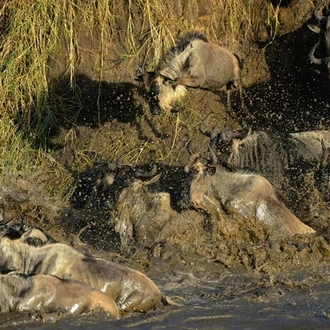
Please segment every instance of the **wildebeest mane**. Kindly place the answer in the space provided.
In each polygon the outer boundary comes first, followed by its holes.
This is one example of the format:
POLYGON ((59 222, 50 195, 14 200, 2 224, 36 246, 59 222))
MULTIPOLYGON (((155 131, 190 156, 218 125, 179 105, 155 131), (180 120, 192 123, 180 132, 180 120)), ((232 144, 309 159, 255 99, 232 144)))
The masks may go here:
POLYGON ((158 71, 162 67, 167 64, 171 61, 179 54, 184 51, 187 46, 193 41, 199 39, 197 40, 202 40, 206 42, 208 42, 208 41, 204 34, 200 32, 196 31, 192 31, 180 37, 179 38, 176 45, 169 49, 165 54, 160 60, 157 69, 158 71))
POLYGON ((16 305, 20 297, 23 297, 30 292, 32 287, 31 284, 31 279, 27 276, 20 274, 13 275, 6 275, 0 277, 0 312, 8 312, 16 308, 16 305))

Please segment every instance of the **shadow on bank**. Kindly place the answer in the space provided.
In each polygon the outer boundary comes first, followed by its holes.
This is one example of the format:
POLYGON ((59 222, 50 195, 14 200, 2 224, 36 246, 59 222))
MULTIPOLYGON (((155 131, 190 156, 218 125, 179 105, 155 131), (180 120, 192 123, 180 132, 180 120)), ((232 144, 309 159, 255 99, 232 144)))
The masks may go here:
POLYGON ((326 67, 317 67, 309 62, 309 52, 318 40, 318 36, 310 31, 305 23, 305 25, 293 32, 276 39, 267 45, 262 45, 265 49, 266 60, 271 74, 271 81, 264 83, 255 85, 249 88, 245 91, 248 108, 253 117, 252 127, 256 130, 270 130, 277 131, 279 134, 284 133, 322 129, 328 127, 330 123, 329 108, 330 103, 329 82, 326 67))

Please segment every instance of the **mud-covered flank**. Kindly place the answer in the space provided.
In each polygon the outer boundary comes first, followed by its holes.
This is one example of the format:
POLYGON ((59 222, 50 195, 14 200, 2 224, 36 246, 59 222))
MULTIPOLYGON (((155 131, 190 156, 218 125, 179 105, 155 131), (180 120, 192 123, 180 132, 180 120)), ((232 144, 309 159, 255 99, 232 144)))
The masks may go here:
POLYGON ((309 63, 309 52, 320 37, 308 29, 307 23, 316 23, 313 11, 317 1, 251 1, 250 13, 245 5, 238 8, 239 29, 234 30, 221 14, 228 6, 218 1, 201 1, 173 2, 170 16, 183 22, 182 32, 171 20, 159 22, 158 28, 168 26, 159 35, 170 35, 169 39, 158 40, 150 34, 149 25, 139 19, 142 3, 123 8, 111 24, 111 38, 105 42, 103 38, 104 26, 90 23, 75 13, 73 40, 63 36, 62 45, 48 60, 48 87, 47 104, 51 105, 53 120, 42 148, 48 152, 50 171, 39 170, 32 175, 10 175, 0 185, 0 201, 5 207, 4 217, 19 222, 22 214, 28 225, 40 227, 58 241, 144 272, 157 284, 166 295, 182 306, 161 307, 144 315, 134 315, 119 321, 109 321, 103 313, 96 313, 77 319, 58 314, 0 314, 1 327, 77 328, 103 329, 113 325, 124 328, 177 328, 179 323, 188 328, 250 327, 257 329, 272 321, 275 327, 281 324, 321 326, 330 323, 325 294, 329 287, 330 240, 329 186, 330 182, 329 89, 327 68, 309 63), (152 116, 143 86, 134 81, 137 64, 153 70, 162 53, 166 53, 180 35, 192 29, 203 32, 208 40, 229 49, 244 59, 242 74, 245 104, 250 116, 241 111, 238 92, 232 91, 232 104, 237 116, 231 116, 226 107, 226 93, 191 89, 182 104, 183 111, 152 116), (191 150, 210 161, 210 138, 199 132, 202 120, 206 130, 219 133, 225 128, 240 130, 244 119, 250 130, 247 136, 231 140, 222 147, 218 161, 228 172, 261 175, 268 179, 278 199, 301 223, 313 229, 315 233, 284 236, 256 217, 233 212, 213 190, 202 196, 212 199, 212 208, 191 200, 192 173, 187 170, 191 150), (132 18, 141 37, 133 40, 127 36, 132 18), (68 173, 69 179, 62 181, 52 174, 57 171, 68 173), (160 42, 162 52, 153 52, 156 40, 160 42), (35 320, 58 323, 35 324, 35 320), (285 306, 285 313, 279 313, 280 306, 285 306), (60 189, 62 196, 53 195, 60 189), (135 46, 141 50, 132 54, 135 46))

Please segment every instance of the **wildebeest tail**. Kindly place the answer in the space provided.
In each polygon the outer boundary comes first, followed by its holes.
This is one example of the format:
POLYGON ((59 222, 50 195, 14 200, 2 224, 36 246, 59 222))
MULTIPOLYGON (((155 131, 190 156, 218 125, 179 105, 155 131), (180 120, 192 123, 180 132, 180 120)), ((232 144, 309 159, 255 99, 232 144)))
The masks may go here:
MULTIPOLYGON (((165 306, 181 306, 181 304, 177 303, 168 297, 167 298, 164 294, 162 297, 161 303, 165 306)), ((184 298, 179 298, 182 299, 184 298)))
POLYGON ((244 66, 245 62, 246 61, 237 54, 238 53, 233 53, 234 55, 237 59, 238 60, 240 69, 242 70, 244 66))

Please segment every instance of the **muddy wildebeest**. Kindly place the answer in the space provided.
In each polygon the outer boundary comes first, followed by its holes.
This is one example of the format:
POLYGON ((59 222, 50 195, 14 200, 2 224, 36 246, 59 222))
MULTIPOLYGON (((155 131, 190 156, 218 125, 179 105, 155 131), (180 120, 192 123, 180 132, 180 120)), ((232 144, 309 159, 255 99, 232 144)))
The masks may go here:
POLYGON ((124 189, 120 195, 116 204, 115 223, 116 232, 120 235, 121 241, 121 247, 122 251, 128 251, 133 247, 138 246, 145 249, 151 249, 173 235, 181 232, 184 221, 183 216, 171 208, 171 197, 169 193, 165 191, 162 184, 163 191, 159 191, 158 189, 162 183, 158 182, 160 178, 160 174, 148 181, 135 180, 129 187, 124 189), (177 228, 178 221, 180 224, 180 228, 177 228))
POLYGON ((229 157, 229 153, 231 153, 233 145, 233 141, 246 137, 249 132, 245 126, 242 130, 235 130, 225 127, 218 133, 217 129, 214 127, 209 131, 205 130, 204 123, 205 118, 201 121, 199 129, 202 134, 210 138, 209 145, 212 150, 213 150, 216 155, 218 162, 223 166, 228 167, 229 163, 227 158, 229 157))
MULTIPOLYGON (((30 245, 37 246, 41 246, 43 245, 57 243, 57 241, 41 228, 39 227, 30 227, 25 223, 24 218, 21 214, 21 222, 19 223, 14 223, 10 222, 10 225, 8 225, 9 236, 13 238, 21 238, 21 237, 24 233, 29 232, 29 236, 25 235, 24 238, 25 236, 24 242, 30 245)), ((6 221, 5 217, 3 221, 6 221)))
POLYGON ((48 313, 59 312, 64 312, 78 314, 85 313, 99 308, 109 313, 117 320, 120 316, 119 310, 113 299, 103 292, 95 289, 84 283, 73 280, 63 279, 50 275, 43 275, 25 276, 20 274, 11 273, 4 275, 0 275, 0 312, 23 311, 28 311, 32 312, 37 311, 48 313))
POLYGON ((29 236, 29 232, 25 233, 18 239, 12 239, 7 236, 8 232, 8 226, 4 224, 0 226, 0 271, 3 272, 15 271, 22 274, 37 274, 54 275, 64 279, 71 279, 83 282, 91 286, 96 289, 101 290, 114 299, 121 311, 125 312, 140 311, 147 311, 157 307, 160 302, 167 303, 166 299, 152 280, 140 272, 104 259, 95 257, 81 252, 67 245, 58 243, 37 247, 31 246, 25 243, 24 244, 25 236, 29 236))
POLYGON ((249 173, 239 172, 231 172, 225 169, 217 163, 214 152, 210 150, 213 157, 212 162, 203 158, 198 155, 193 155, 186 167, 186 172, 192 173, 192 180, 190 186, 190 200, 196 208, 205 211, 209 214, 219 214, 223 209, 228 213, 237 214, 249 219, 254 219, 262 223, 272 231, 276 237, 284 237, 293 236, 297 234, 307 234, 314 233, 314 230, 300 221, 278 198, 272 185, 267 179, 262 176, 249 173))
POLYGON ((150 170, 145 170, 138 167, 133 167, 126 165, 122 165, 115 163, 108 163, 103 161, 99 161, 94 163, 92 168, 88 169, 85 173, 83 173, 79 179, 77 187, 71 198, 71 203, 77 208, 89 208, 93 209, 92 204, 98 208, 102 207, 104 202, 106 203, 108 208, 112 208, 114 206, 119 195, 123 189, 128 187, 135 178, 142 178, 140 179, 150 178, 156 174, 157 170, 157 166, 154 163, 150 170))
POLYGON ((162 110, 167 111, 174 111, 176 103, 187 93, 187 87, 216 91, 226 86, 227 90, 227 106, 229 111, 231 111, 231 87, 237 87, 239 91, 242 107, 244 109, 242 86, 241 77, 242 62, 239 56, 224 48, 210 42, 207 39, 202 33, 196 32, 190 32, 183 36, 179 39, 176 46, 170 49, 160 61, 155 71, 151 72, 147 72, 140 67, 141 75, 135 77, 136 80, 144 82, 145 87, 148 92, 147 96, 152 114, 159 114, 162 110))
POLYGON ((201 133, 209 137, 209 145, 215 153, 218 163, 227 168, 233 170, 241 170, 248 169, 264 176, 274 184, 279 187, 288 182, 288 173, 295 173, 293 178, 296 183, 298 173, 305 174, 309 172, 323 177, 322 181, 327 180, 330 166, 330 131, 322 130, 299 132, 280 135, 276 132, 268 132, 262 131, 254 132, 238 131, 225 128, 220 131, 214 127, 209 131, 205 130, 203 120, 200 126, 201 133))
POLYGON ((308 26, 313 32, 318 33, 320 37, 320 41, 317 43, 315 45, 310 52, 309 57, 311 62, 318 65, 326 65, 328 69, 328 73, 330 74, 330 15, 329 13, 325 16, 319 13, 320 9, 325 6, 324 1, 322 1, 315 7, 314 14, 320 25, 308 24, 308 26), (320 42, 324 43, 326 50, 327 56, 322 58, 316 58, 314 54, 316 50, 320 43, 320 42))

